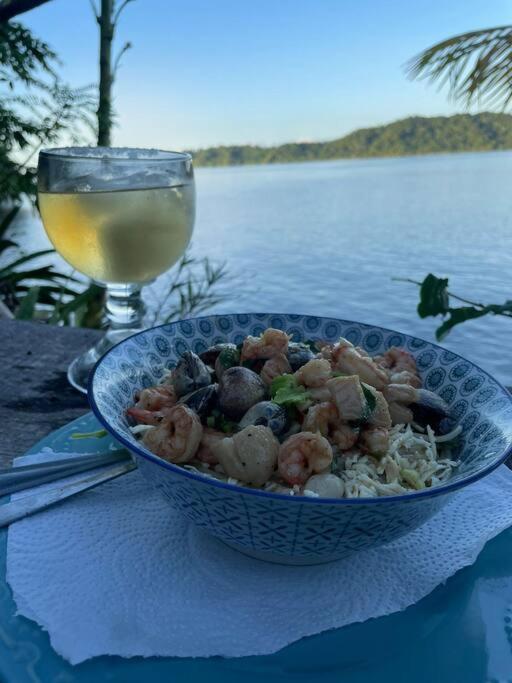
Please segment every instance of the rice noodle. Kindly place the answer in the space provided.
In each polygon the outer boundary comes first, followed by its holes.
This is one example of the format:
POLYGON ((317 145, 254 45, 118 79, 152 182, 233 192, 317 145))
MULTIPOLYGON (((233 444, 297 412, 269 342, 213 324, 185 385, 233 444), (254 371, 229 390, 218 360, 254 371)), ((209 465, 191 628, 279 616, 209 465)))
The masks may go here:
MULTIPOLYGON (((458 437, 462 430, 460 425, 447 434, 437 437, 429 425, 422 434, 413 429, 411 425, 400 424, 392 427, 389 433, 389 447, 387 452, 379 458, 363 454, 356 447, 344 452, 336 452, 331 471, 344 482, 344 498, 358 498, 397 495, 442 484, 451 476, 453 469, 459 465, 459 460, 452 460, 450 448, 446 444, 458 437)), ((194 460, 182 466, 187 470, 216 480, 251 488, 247 484, 226 475, 219 464, 212 467, 198 460, 194 460)), ((295 496, 319 497, 296 485, 291 488, 285 485, 275 476, 262 487, 265 491, 295 496)), ((138 425, 129 429, 138 437, 153 427, 146 425, 138 425)))

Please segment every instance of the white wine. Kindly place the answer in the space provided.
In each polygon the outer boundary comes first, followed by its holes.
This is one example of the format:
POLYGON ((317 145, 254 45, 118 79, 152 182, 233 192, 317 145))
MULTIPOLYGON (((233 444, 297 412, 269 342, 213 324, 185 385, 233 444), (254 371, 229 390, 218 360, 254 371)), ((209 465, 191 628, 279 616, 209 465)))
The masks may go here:
POLYGON ((191 238, 195 214, 195 195, 194 184, 175 187, 163 187, 151 189, 69 193, 39 192, 39 205, 45 229, 55 248, 64 259, 80 272, 99 282, 112 283, 143 283, 151 280, 171 267, 183 254, 191 238))

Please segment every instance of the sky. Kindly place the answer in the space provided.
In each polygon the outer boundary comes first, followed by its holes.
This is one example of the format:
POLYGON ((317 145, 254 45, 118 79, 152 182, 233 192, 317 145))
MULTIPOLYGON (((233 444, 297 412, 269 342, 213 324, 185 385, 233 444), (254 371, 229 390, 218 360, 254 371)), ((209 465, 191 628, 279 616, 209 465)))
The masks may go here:
MULTIPOLYGON (((326 140, 336 138, 356 129, 386 123, 412 115, 447 115, 463 111, 463 107, 449 101, 446 94, 423 82, 411 82, 405 75, 404 64, 421 50, 442 39, 465 31, 511 23, 512 5, 509 0, 241 0, 135 0, 126 6, 117 28, 116 50, 129 40, 134 47, 125 54, 114 86, 115 106, 118 118, 112 141, 115 145, 187 149, 224 144, 253 144, 270 145, 290 141, 326 140)), ((98 81, 98 29, 88 0, 53 0, 18 18, 55 49, 63 62, 60 74, 75 87, 98 81)))

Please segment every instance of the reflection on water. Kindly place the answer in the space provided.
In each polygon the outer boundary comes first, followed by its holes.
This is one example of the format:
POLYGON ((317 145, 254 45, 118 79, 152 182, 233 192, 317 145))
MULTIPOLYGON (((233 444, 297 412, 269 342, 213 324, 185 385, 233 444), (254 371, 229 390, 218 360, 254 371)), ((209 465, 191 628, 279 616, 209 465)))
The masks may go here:
MULTIPOLYGON (((420 320, 416 315, 417 291, 415 286, 393 282, 392 277, 422 278, 429 271, 449 277, 453 290, 468 298, 488 302, 501 302, 510 297, 508 273, 512 264, 512 198, 508 189, 512 172, 512 151, 390 159, 352 160, 298 164, 197 170, 197 214, 193 253, 227 261, 232 277, 228 290, 229 298, 215 309, 222 312, 250 310, 310 313, 372 322, 433 340, 436 320, 420 320)), ((512 384, 512 363, 507 350, 512 321, 494 316, 464 324, 449 335, 445 345, 475 361, 507 383, 512 384)))

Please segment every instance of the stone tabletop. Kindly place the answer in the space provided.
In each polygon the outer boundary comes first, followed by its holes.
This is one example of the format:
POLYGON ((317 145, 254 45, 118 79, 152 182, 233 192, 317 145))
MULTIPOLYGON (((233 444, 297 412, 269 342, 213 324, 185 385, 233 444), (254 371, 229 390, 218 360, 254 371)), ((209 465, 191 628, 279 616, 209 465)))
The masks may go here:
POLYGON ((86 396, 78 392, 68 384, 66 376, 67 366, 76 356, 94 343, 100 334, 98 331, 72 328, 59 328, 39 323, 0 319, 0 468, 10 464, 13 458, 24 453, 34 443, 52 431, 78 417, 89 410, 86 396))

